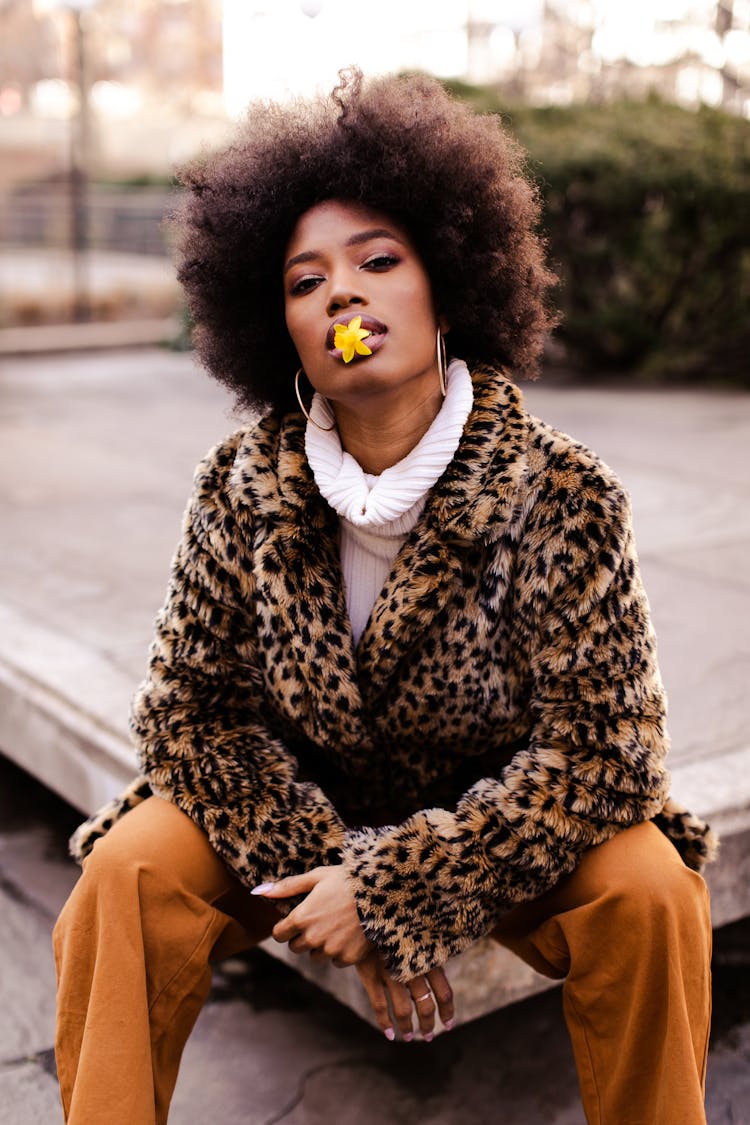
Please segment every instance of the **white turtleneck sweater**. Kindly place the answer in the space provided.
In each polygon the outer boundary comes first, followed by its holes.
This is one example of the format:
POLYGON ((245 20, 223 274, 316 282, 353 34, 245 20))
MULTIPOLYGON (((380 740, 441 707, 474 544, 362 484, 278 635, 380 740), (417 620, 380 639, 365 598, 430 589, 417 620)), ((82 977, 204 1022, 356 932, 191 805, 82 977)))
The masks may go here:
MULTIPOLYGON (((306 454, 320 492, 341 518, 341 559, 348 609, 355 645, 359 642, 373 607, 403 543, 417 522, 426 502, 426 496, 454 456, 473 403, 473 390, 470 374, 462 360, 452 360, 447 371, 447 392, 439 413, 417 445, 400 461, 379 475, 366 474, 353 456, 343 451, 337 429, 324 431, 308 421, 305 438, 306 454)), ((333 414, 327 401, 316 393, 311 409, 312 416, 323 426, 331 425, 333 414)))

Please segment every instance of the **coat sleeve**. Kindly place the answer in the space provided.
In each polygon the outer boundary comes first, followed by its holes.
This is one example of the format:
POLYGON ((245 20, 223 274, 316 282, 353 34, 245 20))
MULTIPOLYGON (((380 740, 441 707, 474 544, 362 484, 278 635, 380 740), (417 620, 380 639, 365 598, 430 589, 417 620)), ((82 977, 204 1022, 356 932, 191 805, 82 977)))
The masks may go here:
POLYGON ((321 864, 339 863, 344 827, 337 813, 318 785, 297 780, 297 761, 284 744, 272 735, 264 721, 264 691, 258 663, 250 567, 241 565, 232 544, 235 534, 251 534, 251 527, 237 528, 233 512, 215 481, 217 453, 212 464, 204 461, 198 472, 196 491, 186 513, 182 538, 174 558, 165 604, 157 616, 147 678, 136 693, 131 711, 131 728, 144 778, 153 793, 176 804, 206 832, 215 850, 247 886, 302 872, 321 864))
POLYGON ((499 776, 482 779, 460 798, 455 811, 426 808, 396 827, 350 832, 343 850, 366 934, 380 949, 391 972, 404 981, 443 962, 489 931, 500 915, 514 905, 541 894, 574 868, 581 853, 627 827, 655 816, 667 798, 665 699, 655 657, 655 641, 638 569, 626 497, 619 488, 590 503, 594 513, 569 524, 541 515, 528 537, 517 588, 524 591, 515 610, 533 619, 530 706, 534 724, 528 746, 516 754, 499 776))

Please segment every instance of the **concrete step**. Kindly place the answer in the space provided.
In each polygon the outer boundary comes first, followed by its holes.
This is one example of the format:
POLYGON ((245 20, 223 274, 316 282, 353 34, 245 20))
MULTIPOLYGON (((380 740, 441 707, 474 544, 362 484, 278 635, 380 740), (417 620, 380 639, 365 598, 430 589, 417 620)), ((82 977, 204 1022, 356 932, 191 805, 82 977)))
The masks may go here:
MULTIPOLYGON (((131 677, 113 667, 96 651, 34 622, 9 607, 0 605, 0 750, 87 815, 106 802, 134 776, 137 762, 126 729, 127 702, 134 686, 131 677)), ((716 927, 750 914, 750 747, 711 758, 674 766, 672 787, 686 805, 709 820, 722 837, 721 860, 707 870, 716 927)), ((450 976, 462 1024, 554 985, 491 940, 481 940, 451 963, 450 976)), ((373 1024, 371 1009, 356 973, 299 957, 271 940, 263 947, 373 1024)))
MULTIPOLYGON (((3 359, 0 386, 0 590, 0 750, 87 813, 111 798, 134 774, 135 764, 126 729, 129 700, 143 669, 153 618, 161 599, 195 463, 205 450, 238 424, 225 391, 196 370, 195 357, 161 350, 79 351, 3 359)), ((711 821, 724 840, 720 861, 708 871, 717 926, 750 914, 750 714, 748 693, 750 582, 746 561, 750 547, 750 396, 731 392, 619 388, 551 384, 523 388, 528 405, 538 415, 593 447, 621 476, 631 491, 641 562, 659 640, 660 663, 670 695, 671 765, 675 797, 711 821)), ((465 1020, 548 985, 500 950, 478 944, 452 967, 465 1020)), ((357 983, 347 971, 324 972, 296 957, 293 964, 358 1011, 364 1011, 357 983)))
POLYGON ((182 326, 177 316, 118 321, 107 321, 12 327, 0 329, 0 356, 22 356, 119 348, 145 347, 168 343, 177 338, 182 326))

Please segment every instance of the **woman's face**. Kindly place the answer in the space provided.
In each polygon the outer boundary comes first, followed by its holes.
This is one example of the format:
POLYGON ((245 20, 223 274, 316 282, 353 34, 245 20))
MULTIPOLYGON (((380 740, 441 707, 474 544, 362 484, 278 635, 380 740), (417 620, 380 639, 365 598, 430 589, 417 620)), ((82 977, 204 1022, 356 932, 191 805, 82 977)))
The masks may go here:
POLYGON ((438 392, 436 337, 438 324, 428 275, 406 231, 385 214, 358 203, 330 200, 317 205, 301 216, 290 239, 285 255, 284 282, 286 324, 302 366, 314 388, 331 400, 355 408, 375 404, 378 396, 395 392, 413 394, 415 400, 438 392), (357 353, 346 363, 347 351, 335 346, 337 324, 347 326, 356 316, 361 318, 359 334, 369 333, 360 341, 372 354, 357 353))

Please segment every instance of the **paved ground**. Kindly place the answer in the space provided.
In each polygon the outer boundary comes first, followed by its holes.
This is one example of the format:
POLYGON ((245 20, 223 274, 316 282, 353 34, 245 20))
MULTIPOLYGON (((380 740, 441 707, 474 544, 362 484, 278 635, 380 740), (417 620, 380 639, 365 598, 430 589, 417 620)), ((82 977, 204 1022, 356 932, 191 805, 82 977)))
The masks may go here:
MULTIPOLYGON (((273 1125, 468 1125, 584 1125, 573 1064, 556 991, 537 996, 458 1029, 430 1044, 388 1044, 360 1019, 267 955, 258 952, 219 967, 212 994, 187 1047, 169 1125, 273 1125)), ((2 1001, 0 1012, 0 1125, 53 1125, 61 1121, 53 1061, 53 971, 49 940, 53 920, 77 874, 65 858, 65 839, 80 815, 4 759, 0 759, 0 970, 2 1001)), ((717 932, 714 972, 715 1006, 707 1101, 708 1125, 748 1125, 750 1121, 750 923, 744 922, 717 932)))
MULTIPOLYGON (((158 351, 5 361, 0 383, 0 663, 43 681, 103 729, 121 731, 130 690, 142 671, 151 618, 159 603, 195 459, 233 425, 223 394, 194 371, 189 358, 158 351)), ((224 966, 185 1057, 172 1122, 314 1125, 493 1122, 509 1125, 583 1125, 557 991, 535 997, 454 1031, 429 1045, 389 1045, 356 1017, 262 953, 224 966)), ((661 662, 670 693, 674 759, 692 801, 737 815, 746 813, 747 756, 750 581, 746 565, 750 526, 747 462, 750 445, 750 395, 539 386, 528 391, 533 410, 596 447, 631 487, 643 568, 660 637, 661 662)), ((59 1121, 51 1062, 53 992, 48 931, 76 873, 65 860, 64 840, 79 815, 8 763, 0 761, 0 1125, 59 1121)), ((710 1125, 750 1125, 750 924, 742 922, 717 933, 716 1006, 708 1101, 710 1125)), ((22 761, 33 740, 31 730, 4 751, 22 761)))
MULTIPOLYGON (((548 992, 464 1026, 430 1044, 389 1044, 357 1017, 269 956, 259 952, 219 967, 210 1000, 187 1047, 170 1121, 174 1125, 244 1123, 248 1125, 467 1125, 584 1125, 558 991, 548 992)), ((0 1125, 52 1125, 60 1121, 53 1061, 53 972, 48 933, 76 873, 65 858, 65 838, 80 815, 8 762, 0 759, 0 964, 3 1000, 0 1018, 0 1125)), ((750 924, 744 922, 717 933, 714 973, 715 1005, 707 1110, 709 1125, 750 1124, 750 924)))
MULTIPOLYGON (((190 356, 154 350, 3 359, 0 374, 0 472, 6 485, 0 498, 0 523, 4 540, 0 561, 0 663, 10 647, 26 674, 48 680, 61 697, 77 700, 97 724, 124 738, 128 698, 142 671, 153 615, 159 603, 196 459, 234 425, 226 395, 196 370, 190 356)), ((618 471, 632 493, 640 555, 660 643, 660 659, 669 694, 674 766, 682 768, 680 795, 712 814, 736 801, 750 807, 750 753, 747 688, 750 665, 750 573, 746 564, 750 546, 750 398, 747 394, 588 388, 539 384, 526 388, 532 410, 593 446, 618 471), (722 769, 705 766, 721 759, 722 769)))

